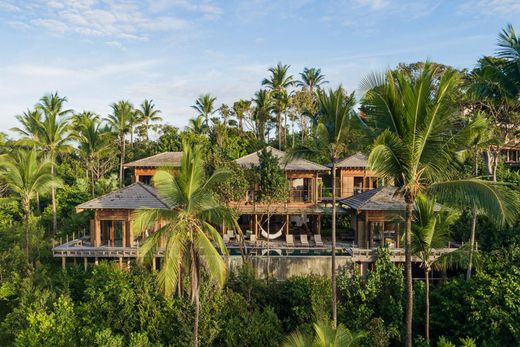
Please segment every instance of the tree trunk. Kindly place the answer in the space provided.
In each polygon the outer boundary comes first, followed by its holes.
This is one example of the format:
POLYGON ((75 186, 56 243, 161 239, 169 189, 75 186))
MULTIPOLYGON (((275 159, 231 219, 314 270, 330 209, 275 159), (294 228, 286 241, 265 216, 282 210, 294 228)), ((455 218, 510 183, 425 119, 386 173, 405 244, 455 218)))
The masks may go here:
POLYGON ((123 169, 125 154, 125 145, 124 134, 123 134, 120 139, 121 143, 120 165, 119 176, 119 187, 121 188, 123 185, 123 169))
MULTIPOLYGON (((53 185, 51 189, 52 203, 53 224, 53 235, 55 235, 57 231, 57 216, 56 195, 56 187, 53 185)), ((51 168, 51 174, 54 178, 56 176, 55 169, 55 158, 52 158, 53 162, 51 168)))
POLYGON ((336 328, 337 324, 337 304, 336 281, 336 158, 333 158, 332 163, 332 233, 331 266, 332 276, 331 280, 332 284, 332 313, 333 327, 336 328))
POLYGON ((193 338, 194 347, 198 346, 199 317, 200 311, 199 275, 199 260, 195 250, 193 244, 191 245, 191 249, 192 265, 191 263, 192 271, 191 278, 192 294, 192 302, 195 306, 193 338))
POLYGON ((95 196, 95 179, 94 170, 92 170, 91 173, 91 192, 93 199, 95 196))
POLYGON ((425 337, 428 345, 429 345, 430 339, 429 333, 430 329, 429 330, 430 308, 430 286, 429 271, 428 266, 425 266, 425 337))
POLYGON ((279 113, 277 113, 277 122, 278 130, 277 128, 278 136, 278 149, 281 150, 282 150, 282 132, 281 134, 282 129, 281 118, 281 114, 279 113))
POLYGON ((199 291, 197 287, 195 295, 195 308, 194 327, 194 332, 193 337, 194 347, 198 347, 198 333, 200 305, 199 295, 199 291))
POLYGON ((405 242, 405 276, 406 298, 405 321, 405 347, 412 347, 412 330, 413 308, 413 294, 412 273, 411 250, 411 235, 413 212, 414 201, 411 199, 407 201, 406 208, 406 219, 405 242))
POLYGON ((466 276, 466 280, 470 279, 472 275, 472 269, 473 255, 475 242, 476 230, 477 214, 475 209, 473 207, 472 213, 471 230, 470 245, 470 249, 468 267, 466 276))
POLYGON ((24 202, 24 207, 25 219, 24 223, 25 235, 25 250, 26 260, 28 264, 30 263, 29 256, 29 221, 30 207, 29 202, 24 202))

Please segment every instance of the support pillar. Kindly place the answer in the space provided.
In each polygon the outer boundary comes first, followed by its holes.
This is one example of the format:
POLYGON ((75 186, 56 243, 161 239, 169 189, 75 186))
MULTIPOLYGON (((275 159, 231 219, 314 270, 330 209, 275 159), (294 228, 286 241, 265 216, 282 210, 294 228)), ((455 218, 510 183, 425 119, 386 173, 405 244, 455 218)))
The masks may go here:
POLYGON ((156 259, 155 255, 152 259, 152 270, 155 271, 156 269, 156 259))
POLYGON ((400 248, 400 223, 397 223, 396 228, 396 248, 400 248))
POLYGON ((95 257, 95 261, 94 264, 97 265, 99 264, 98 259, 98 257, 95 257))
POLYGON ((289 233, 289 216, 290 215, 286 214, 285 219, 286 224, 285 225, 285 235, 288 235, 289 233))
POLYGON ((119 266, 121 270, 123 267, 123 258, 121 257, 119 257, 119 266))
POLYGON ((370 229, 369 236, 369 248, 371 248, 373 247, 374 231, 374 222, 370 222, 369 225, 369 231, 370 229))
POLYGON ((258 215, 256 214, 254 214, 254 232, 257 238, 258 238, 259 234, 258 236, 258 215))
POLYGON ((380 233, 381 237, 380 235, 381 240, 380 241, 381 247, 384 247, 384 228, 385 224, 383 221, 382 226, 380 233))
POLYGON ((61 258, 62 268, 64 271, 66 268, 66 259, 67 258, 63 257, 61 258))
POLYGON ((88 267, 88 261, 87 257, 84 257, 83 259, 84 271, 87 271, 88 267))

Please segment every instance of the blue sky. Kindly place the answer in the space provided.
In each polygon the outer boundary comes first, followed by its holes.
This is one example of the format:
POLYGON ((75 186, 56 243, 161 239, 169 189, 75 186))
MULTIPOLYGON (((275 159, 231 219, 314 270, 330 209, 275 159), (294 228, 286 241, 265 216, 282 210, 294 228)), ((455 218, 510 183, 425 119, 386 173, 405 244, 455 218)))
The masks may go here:
POLYGON ((250 97, 258 89, 268 67, 280 61, 291 65, 291 72, 296 75, 306 66, 320 67, 333 88, 341 83, 349 90, 355 90, 364 76, 372 70, 383 70, 400 62, 412 62, 428 59, 462 68, 471 68, 480 56, 494 53, 497 33, 508 23, 520 26, 520 0, 331 0, 253 0, 249 1, 171 0, 98 0, 28 1, 0 0, 0 38, 2 45, 0 57, 0 132, 17 124, 13 116, 33 106, 44 93, 55 91, 69 98, 69 107, 78 110, 91 110, 103 115, 109 112, 109 104, 120 99, 127 99, 138 105, 144 98, 153 98, 168 123, 182 127, 194 113, 189 107, 198 95, 208 92, 217 96, 219 104, 250 97))

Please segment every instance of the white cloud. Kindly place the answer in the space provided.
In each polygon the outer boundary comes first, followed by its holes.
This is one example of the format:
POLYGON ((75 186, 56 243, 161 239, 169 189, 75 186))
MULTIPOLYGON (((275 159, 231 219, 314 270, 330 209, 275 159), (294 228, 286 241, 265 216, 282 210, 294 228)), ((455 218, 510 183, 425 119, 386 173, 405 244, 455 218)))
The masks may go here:
POLYGON ((382 9, 388 6, 390 1, 386 0, 354 0, 355 3, 360 6, 366 6, 376 10, 382 9))
POLYGON ((460 11, 464 13, 469 13, 476 14, 484 16, 495 16, 508 17, 520 14, 520 2, 517 0, 468 0, 460 5, 460 11))

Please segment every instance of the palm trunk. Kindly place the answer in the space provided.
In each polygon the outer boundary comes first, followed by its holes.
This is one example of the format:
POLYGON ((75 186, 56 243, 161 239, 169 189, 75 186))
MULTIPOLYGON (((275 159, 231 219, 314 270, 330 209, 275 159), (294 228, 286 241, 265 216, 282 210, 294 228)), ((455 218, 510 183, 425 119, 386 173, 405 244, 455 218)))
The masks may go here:
POLYGON ((333 327, 336 328, 337 324, 337 304, 336 281, 336 159, 337 158, 333 157, 332 164, 332 233, 331 266, 332 276, 331 280, 332 284, 332 313, 333 327))
POLYGON ((39 215, 41 211, 40 205, 40 202, 39 193, 37 193, 35 194, 36 200, 36 210, 39 215))
POLYGON ((191 265, 192 269, 191 279, 192 301, 195 307, 193 335, 193 339, 194 347, 198 347, 199 315, 200 315, 199 280, 199 264, 197 255, 193 243, 191 246, 191 253, 192 261, 191 265))
POLYGON ((281 121, 281 114, 279 113, 277 113, 277 124, 278 130, 277 128, 278 136, 278 149, 282 150, 282 135, 281 130, 282 126, 281 121))
POLYGON ((198 337, 199 321, 200 307, 199 292, 197 287, 197 291, 195 295, 195 308, 194 327, 194 333, 193 337, 194 347, 198 347, 198 337))
POLYGON ((405 275, 406 297, 405 322, 405 347, 412 347, 412 331, 413 309, 413 294, 412 273, 411 250, 411 234, 414 202, 413 199, 407 199, 406 210, 406 219, 405 242, 405 275))
POLYGON ((28 264, 30 263, 29 256, 29 221, 30 207, 29 202, 24 202, 24 207, 25 219, 24 223, 25 239, 25 250, 26 260, 28 264))
POLYGON ((469 258, 468 267, 466 275, 466 280, 470 279, 472 275, 472 269, 473 255, 475 242, 476 230, 477 214, 475 209, 473 207, 472 214, 471 228, 470 247, 469 258))
POLYGON ((95 197, 95 176, 93 168, 91 171, 91 191, 92 197, 95 197))
MULTIPOLYGON (((55 235, 57 231, 57 215, 56 194, 56 187, 53 185, 51 189, 52 203, 53 224, 53 235, 55 235)), ((53 157, 53 162, 51 168, 51 174, 53 178, 56 176, 55 171, 55 162, 54 164, 55 159, 53 157)))
POLYGON ((125 154, 125 144, 124 135, 123 133, 120 139, 121 143, 120 166, 119 175, 119 187, 121 188, 123 185, 123 169, 125 154))
POLYGON ((429 345, 430 339, 429 333, 430 329, 429 330, 430 310, 430 287, 429 270, 428 266, 425 266, 425 337, 428 345, 429 345))

